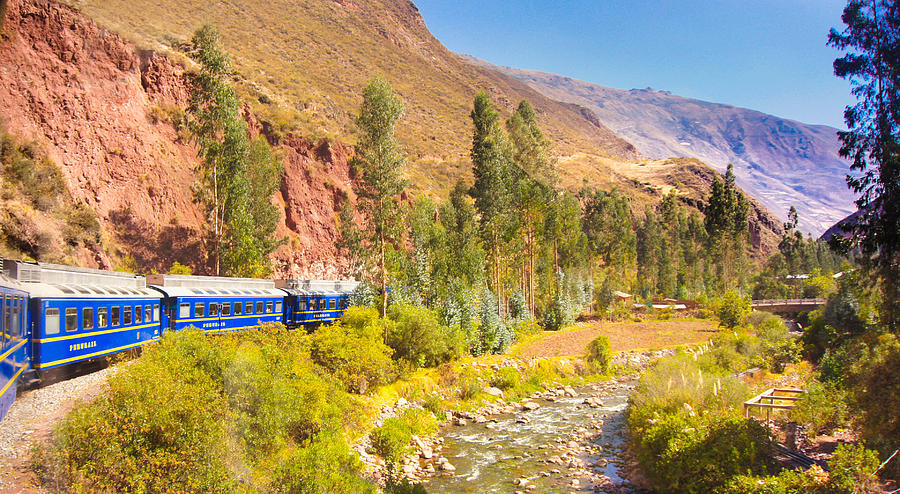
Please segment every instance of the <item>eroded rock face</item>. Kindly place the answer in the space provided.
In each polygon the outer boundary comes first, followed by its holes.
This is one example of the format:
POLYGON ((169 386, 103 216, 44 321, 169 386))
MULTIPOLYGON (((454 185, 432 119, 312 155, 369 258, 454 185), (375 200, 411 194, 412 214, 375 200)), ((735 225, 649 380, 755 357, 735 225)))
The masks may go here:
MULTIPOLYGON (((144 270, 165 270, 176 260, 207 272, 201 235, 204 214, 193 200, 191 189, 198 160, 195 149, 180 138, 171 122, 171 113, 187 106, 190 85, 184 68, 161 53, 137 50, 116 34, 102 28, 76 10, 49 0, 9 0, 4 41, 0 39, 0 121, 8 132, 40 143, 50 158, 60 166, 72 195, 95 211, 110 238, 144 270)), ((334 246, 338 236, 337 216, 343 196, 352 195, 348 149, 336 143, 313 143, 290 134, 279 141, 286 165, 281 190, 273 199, 285 211, 277 233, 288 241, 275 252, 277 276, 335 278, 343 276, 346 264, 334 246)), ((82 260, 84 265, 112 268, 102 252, 82 260)), ((265 133, 266 128, 245 112, 252 134, 265 133)))

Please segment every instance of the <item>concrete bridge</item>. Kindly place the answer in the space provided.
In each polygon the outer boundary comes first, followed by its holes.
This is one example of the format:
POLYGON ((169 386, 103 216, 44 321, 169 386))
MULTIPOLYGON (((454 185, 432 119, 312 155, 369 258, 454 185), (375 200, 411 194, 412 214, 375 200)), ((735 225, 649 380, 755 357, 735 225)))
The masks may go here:
POLYGON ((822 307, 827 303, 827 299, 821 298, 816 298, 812 299, 773 299, 753 300, 751 306, 753 309, 775 313, 793 313, 808 312, 822 307))

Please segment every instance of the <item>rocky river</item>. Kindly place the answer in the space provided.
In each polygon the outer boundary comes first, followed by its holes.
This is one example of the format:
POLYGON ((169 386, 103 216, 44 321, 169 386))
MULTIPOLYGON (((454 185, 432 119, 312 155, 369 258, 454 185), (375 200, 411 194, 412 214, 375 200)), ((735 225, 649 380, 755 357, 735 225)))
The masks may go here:
POLYGON ((628 478, 622 455, 625 441, 625 413, 628 395, 637 380, 635 375, 575 388, 559 386, 537 394, 518 404, 499 405, 487 411, 488 415, 457 413, 437 440, 431 467, 424 465, 429 475, 424 479, 428 493, 542 492, 638 492, 628 478))

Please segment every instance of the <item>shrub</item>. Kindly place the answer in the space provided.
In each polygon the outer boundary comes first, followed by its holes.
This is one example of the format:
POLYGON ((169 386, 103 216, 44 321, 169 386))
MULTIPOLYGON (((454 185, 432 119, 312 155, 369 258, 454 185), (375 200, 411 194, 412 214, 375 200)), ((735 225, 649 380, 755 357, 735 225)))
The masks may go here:
POLYGON ((792 419, 805 425, 811 433, 816 435, 820 433, 828 433, 837 428, 847 425, 849 414, 847 401, 848 397, 846 391, 839 387, 828 383, 814 382, 808 385, 802 398, 791 412, 792 419))
POLYGON ((491 385, 505 391, 516 387, 520 384, 521 378, 520 374, 515 368, 509 367, 501 367, 491 379, 491 385))
POLYGON ((729 289, 717 305, 716 314, 719 319, 722 326, 729 328, 733 328, 741 323, 743 319, 750 311, 750 303, 745 297, 741 297, 735 289, 729 289))
MULTIPOLYGON (((852 400, 852 407, 859 420, 863 436, 869 445, 875 447, 887 456, 900 447, 900 337, 893 335, 882 335, 870 352, 859 360, 852 373, 852 379, 848 379, 852 400)), ((900 476, 900 463, 898 461, 896 475, 900 476)))
POLYGON ((404 360, 416 366, 434 367, 459 355, 458 351, 461 346, 459 342, 460 337, 459 333, 439 323, 436 314, 427 308, 403 304, 395 304, 390 307, 385 338, 386 344, 393 349, 393 358, 397 360, 404 360))
POLYGON ((638 423, 648 420, 656 414, 670 414, 684 409, 687 404, 692 410, 721 411, 739 407, 749 394, 747 387, 739 380, 728 373, 717 373, 712 369, 702 370, 698 362, 685 355, 681 355, 660 361, 651 369, 645 373, 630 399, 630 421, 634 419, 638 423))
POLYGON ((386 462, 395 464, 399 462, 409 449, 409 444, 412 438, 412 432, 407 424, 399 418, 388 418, 381 426, 373 430, 370 437, 372 446, 375 453, 382 457, 386 462))
POLYGON ((587 362, 601 373, 605 373, 608 371, 612 356, 609 338, 604 335, 599 335, 588 344, 586 358, 587 362))
POLYGON ((877 451, 871 450, 860 444, 852 445, 839 444, 837 449, 829 464, 831 473, 830 482, 833 492, 843 492, 857 494, 874 493, 881 492, 876 471, 880 464, 877 451))
POLYGON ((437 422, 433 415, 427 410, 415 408, 411 408, 404 411, 400 416, 386 419, 383 425, 373 430, 370 437, 373 450, 388 462, 394 464, 398 463, 409 450, 409 446, 413 435, 424 435, 434 433, 438 428, 437 422))
POLYGON ((39 468, 44 476, 72 491, 196 491, 200 492, 243 491, 303 491, 305 486, 331 486, 338 490, 363 491, 365 486, 358 476, 359 466, 349 454, 349 448, 343 441, 345 424, 356 415, 345 393, 318 375, 304 349, 307 336, 278 325, 269 325, 257 330, 211 337, 192 329, 166 334, 160 343, 146 348, 143 356, 111 377, 108 392, 90 404, 80 406, 60 424, 39 468))
POLYGON ((732 477, 749 472, 756 475, 768 473, 774 466, 770 458, 773 442, 767 429, 756 421, 742 417, 736 414, 693 416, 682 413, 660 415, 657 419, 632 426, 632 432, 637 439, 636 450, 638 459, 656 489, 662 492, 682 492, 693 493, 714 491, 723 488, 732 477))
MULTIPOLYGON (((313 361, 326 369, 340 381, 348 391, 355 393, 364 393, 371 387, 390 382, 396 374, 391 356, 392 350, 384 344, 380 326, 377 321, 361 326, 356 326, 360 321, 357 313, 352 313, 347 320, 351 323, 347 325, 338 323, 323 327, 311 335, 310 355, 313 361)), ((362 311, 374 311, 374 309, 362 309, 362 311)))

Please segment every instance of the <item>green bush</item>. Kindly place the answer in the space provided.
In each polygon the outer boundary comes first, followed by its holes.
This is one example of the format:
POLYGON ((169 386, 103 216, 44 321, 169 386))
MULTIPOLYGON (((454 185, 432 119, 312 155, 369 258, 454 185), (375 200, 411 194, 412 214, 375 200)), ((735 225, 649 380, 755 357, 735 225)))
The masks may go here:
POLYGON ((817 435, 821 433, 830 433, 835 429, 848 425, 849 412, 848 407, 848 393, 840 387, 829 383, 813 382, 807 386, 801 400, 797 402, 797 406, 790 411, 792 419, 805 425, 810 433, 817 435))
POLYGON ((861 445, 840 445, 829 463, 830 474, 826 473, 816 466, 806 471, 796 470, 785 470, 776 476, 765 477, 746 475, 734 478, 722 492, 728 494, 873 494, 882 492, 875 471, 879 465, 877 452, 867 449, 861 445))
POLYGON ((415 366, 422 367, 432 367, 448 361, 458 355, 462 347, 461 336, 458 332, 440 324, 435 313, 424 307, 402 304, 394 304, 389 308, 385 340, 388 346, 393 349, 393 359, 398 360, 404 360, 415 366))
MULTIPOLYGON (((315 363, 325 368, 341 382, 348 391, 356 393, 365 393, 369 388, 390 382, 396 375, 394 364, 391 358, 392 350, 383 343, 382 331, 378 321, 360 320, 357 313, 351 313, 347 324, 338 323, 322 327, 311 336, 310 355, 315 363), (361 326, 357 325, 361 322, 365 323, 361 326)), ((361 311, 374 311, 374 309, 362 309, 361 311)))
POLYGON ((743 319, 750 311, 750 305, 749 300, 741 296, 733 289, 728 289, 722 299, 716 305, 716 314, 719 319, 722 326, 729 328, 733 328, 739 325, 743 319))
POLYGON ((381 426, 373 430, 370 436, 371 442, 374 452, 383 458, 386 462, 395 464, 401 461, 402 457, 409 451, 409 447, 412 437, 412 432, 409 426, 405 422, 398 418, 388 418, 381 426))
POLYGON ((410 449, 410 444, 413 435, 427 435, 436 432, 438 425, 432 413, 423 409, 411 408, 404 411, 400 416, 386 419, 383 425, 373 430, 370 437, 372 446, 375 452, 387 462, 397 464, 410 449))
POLYGON ((491 379, 491 386, 498 388, 505 391, 516 387, 520 384, 521 378, 520 374, 515 368, 509 367, 501 367, 491 379))
POLYGON ((609 338, 604 335, 599 335, 588 344, 586 358, 587 362, 601 373, 605 373, 609 370, 609 366, 612 358, 612 353, 609 338))
POLYGON ((348 396, 321 375, 310 361, 305 334, 286 330, 282 325, 268 325, 261 329, 211 337, 192 329, 166 334, 159 343, 146 348, 144 355, 109 378, 109 391, 90 404, 78 406, 57 428, 37 470, 57 488, 75 491, 154 492, 167 491, 220 492, 303 491, 299 486, 353 486, 338 490, 361 491, 365 485, 359 477, 359 468, 344 440, 346 424, 353 421, 356 413, 348 396))
POLYGON ((768 430, 757 422, 734 413, 719 415, 692 416, 684 413, 674 413, 659 416, 655 419, 637 424, 630 423, 635 440, 637 457, 656 490, 663 492, 684 492, 688 493, 711 492, 725 487, 732 477, 742 474, 765 474, 776 468, 771 459, 773 443, 768 430))
MULTIPOLYGON (((858 419, 862 434, 868 445, 877 448, 883 455, 887 456, 900 447, 900 337, 893 335, 882 335, 870 351, 859 359, 848 382, 851 395, 852 409, 858 419)), ((900 461, 895 466, 895 475, 900 478, 900 461)))

